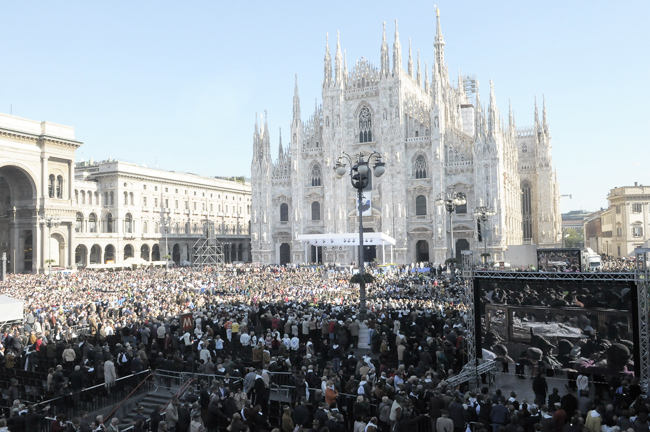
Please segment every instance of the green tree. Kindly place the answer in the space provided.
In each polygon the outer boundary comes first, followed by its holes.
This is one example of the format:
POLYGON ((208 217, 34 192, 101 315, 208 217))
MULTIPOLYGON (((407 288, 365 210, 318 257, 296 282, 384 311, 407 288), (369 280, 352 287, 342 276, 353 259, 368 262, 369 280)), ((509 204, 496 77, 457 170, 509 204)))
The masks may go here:
POLYGON ((581 247, 583 243, 584 239, 583 237, 582 230, 578 230, 571 228, 565 229, 564 236, 564 243, 565 247, 581 247))

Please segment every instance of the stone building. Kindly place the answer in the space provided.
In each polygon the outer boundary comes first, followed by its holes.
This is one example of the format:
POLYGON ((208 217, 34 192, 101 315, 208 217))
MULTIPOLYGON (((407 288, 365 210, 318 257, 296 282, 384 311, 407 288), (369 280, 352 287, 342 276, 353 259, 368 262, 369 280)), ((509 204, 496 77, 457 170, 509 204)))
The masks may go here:
MULTIPOLYGON (((363 194, 372 204, 364 220, 364 230, 385 233, 395 239, 394 260, 399 263, 418 261, 443 262, 453 248, 457 257, 466 249, 483 251, 483 240, 495 259, 500 259, 508 244, 534 243, 546 247, 557 245, 560 239, 559 189, 551 155, 550 132, 544 105, 541 118, 535 103, 533 127, 517 128, 513 112, 502 120, 492 83, 487 107, 480 101, 477 78, 459 75, 454 85, 445 62, 445 44, 438 14, 432 68, 422 67, 419 52, 414 62, 409 41, 407 70, 403 69, 401 44, 396 22, 391 61, 385 28, 380 50, 380 66, 376 67, 363 57, 349 70, 337 35, 334 70, 328 43, 325 51, 322 102, 308 119, 303 120, 297 82, 294 90, 293 113, 288 143, 285 148, 280 140, 277 159, 273 160, 267 118, 255 125, 253 158, 251 167, 253 211, 251 236, 254 262, 273 263, 320 261, 349 263, 356 260, 354 248, 323 248, 308 250, 296 239, 299 234, 337 234, 358 232, 355 191, 345 179, 336 179, 333 168, 342 151, 350 154, 379 152, 386 163, 386 174, 373 182, 363 194), (445 210, 435 204, 440 192, 464 192, 468 203, 456 209, 450 226, 445 210), (472 210, 479 205, 490 205, 496 212, 480 231, 472 210)), ((372 260, 377 252, 371 247, 366 250, 366 260, 372 260)))
POLYGON ((192 260, 191 247, 202 235, 205 221, 213 221, 217 238, 224 244, 225 259, 229 261, 250 261, 250 183, 154 169, 113 160, 94 163, 76 162, 75 153, 82 143, 77 141, 72 127, 0 114, 0 254, 6 252, 9 272, 41 272, 51 259, 53 267, 73 268, 94 263, 120 263, 128 257, 141 257, 148 261, 163 259, 167 243, 170 257, 178 263, 192 260), (49 227, 44 221, 49 218, 59 220, 58 225, 49 227))
POLYGON ((650 186, 643 186, 635 182, 634 186, 614 187, 607 196, 609 204, 607 209, 588 218, 584 221, 585 244, 598 253, 620 258, 631 256, 636 248, 643 247, 644 243, 650 240, 650 186))

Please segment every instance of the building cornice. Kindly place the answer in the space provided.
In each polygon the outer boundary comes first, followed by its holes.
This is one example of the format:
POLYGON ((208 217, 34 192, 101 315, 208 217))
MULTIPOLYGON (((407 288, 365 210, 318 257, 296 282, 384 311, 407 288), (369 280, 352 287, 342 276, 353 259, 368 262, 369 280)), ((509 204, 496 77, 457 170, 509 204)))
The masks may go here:
POLYGON ((71 147, 75 149, 80 147, 84 143, 77 141, 64 139, 47 135, 39 135, 8 129, 0 129, 0 137, 4 137, 19 140, 31 142, 37 142, 41 141, 47 144, 53 144, 71 147))

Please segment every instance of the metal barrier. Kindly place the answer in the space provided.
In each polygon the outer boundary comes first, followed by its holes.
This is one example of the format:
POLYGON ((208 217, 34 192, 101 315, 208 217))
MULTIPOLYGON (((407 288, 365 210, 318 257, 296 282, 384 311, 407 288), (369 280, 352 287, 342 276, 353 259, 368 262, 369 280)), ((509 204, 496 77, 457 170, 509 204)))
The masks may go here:
MULTIPOLYGON (((208 388, 212 386, 215 381, 224 381, 227 377, 224 375, 208 374, 172 371, 158 368, 155 374, 158 385, 162 387, 173 388, 180 387, 188 381, 195 378, 197 382, 204 381, 207 383, 208 388)), ((234 378, 230 377, 230 387, 244 381, 240 378, 234 378)))
MULTIPOLYGON (((152 371, 149 369, 141 372, 117 379, 114 385, 109 390, 104 383, 93 386, 68 396, 59 397, 47 400, 36 404, 37 407, 51 406, 50 415, 64 414, 69 418, 75 417, 79 411, 96 412, 123 401, 126 397, 135 397, 146 394, 154 390, 156 386, 152 379, 148 379, 152 371)), ((50 425, 46 424, 38 429, 42 432, 49 431, 50 425)))

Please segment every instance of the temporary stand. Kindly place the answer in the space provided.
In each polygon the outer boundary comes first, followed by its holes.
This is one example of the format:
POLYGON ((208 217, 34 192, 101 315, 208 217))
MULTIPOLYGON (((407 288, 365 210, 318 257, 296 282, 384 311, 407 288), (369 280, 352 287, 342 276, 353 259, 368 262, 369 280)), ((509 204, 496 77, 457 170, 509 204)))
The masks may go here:
POLYGON ((223 246, 216 238, 214 234, 214 222, 206 221, 204 225, 204 237, 199 238, 193 246, 193 260, 192 267, 195 269, 200 269, 207 267, 224 266, 224 261, 223 246))

